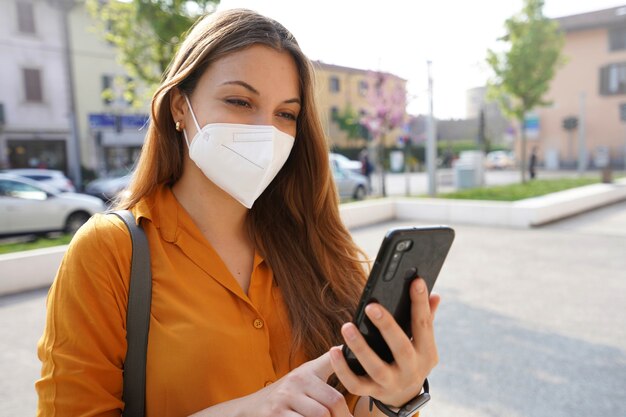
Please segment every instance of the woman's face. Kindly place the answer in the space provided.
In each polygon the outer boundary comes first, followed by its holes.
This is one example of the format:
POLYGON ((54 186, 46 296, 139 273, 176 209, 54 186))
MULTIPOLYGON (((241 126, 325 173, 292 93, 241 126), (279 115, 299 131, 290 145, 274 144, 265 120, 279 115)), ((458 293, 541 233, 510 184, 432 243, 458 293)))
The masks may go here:
MULTIPOLYGON (((283 132, 295 137, 296 131, 296 121, 301 108, 301 102, 298 71, 295 62, 289 53, 277 51, 269 47, 261 45, 255 45, 226 56, 212 63, 200 78, 195 89, 189 98, 200 127, 210 123, 229 123, 259 125, 272 125, 283 132)), ((190 140, 194 137, 197 131, 187 104, 178 91, 174 89, 172 100, 172 112, 175 121, 181 120, 190 140)))

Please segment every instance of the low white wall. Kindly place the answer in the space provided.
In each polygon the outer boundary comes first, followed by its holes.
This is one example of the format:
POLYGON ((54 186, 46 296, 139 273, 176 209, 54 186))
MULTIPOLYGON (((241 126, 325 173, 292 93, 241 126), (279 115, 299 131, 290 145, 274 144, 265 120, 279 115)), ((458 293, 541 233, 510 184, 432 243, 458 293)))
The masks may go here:
POLYGON ((515 209, 523 212, 528 225, 535 226, 547 223, 617 202, 626 200, 626 179, 622 179, 614 184, 595 184, 550 194, 545 196, 527 199, 512 203, 515 209))
POLYGON ((449 224, 465 224, 499 226, 511 226, 518 227, 518 225, 511 224, 511 204, 507 202, 477 201, 469 200, 437 199, 396 199, 395 204, 396 218, 400 220, 414 220, 434 222, 449 224))
POLYGON ((620 201, 626 200, 626 178, 613 184, 595 184, 555 193, 544 196, 511 202, 441 199, 394 199, 395 218, 402 220, 413 220, 437 222, 452 224, 464 224, 526 228, 537 226, 620 201))
POLYGON ((0 295, 24 291, 48 286, 52 283, 60 264, 62 258, 67 248, 67 245, 26 251, 0 255, 0 295))
POLYGON ((353 228, 386 221, 392 220, 396 217, 395 213, 394 204, 392 199, 377 199, 373 200, 369 200, 344 204, 340 205, 340 214, 343 222, 347 228, 353 228))

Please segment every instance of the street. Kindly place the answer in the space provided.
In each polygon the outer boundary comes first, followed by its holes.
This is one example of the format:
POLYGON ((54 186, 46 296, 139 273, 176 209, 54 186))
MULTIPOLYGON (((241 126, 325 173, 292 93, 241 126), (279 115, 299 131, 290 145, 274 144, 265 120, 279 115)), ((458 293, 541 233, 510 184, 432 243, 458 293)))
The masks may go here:
MULTIPOLYGON (((450 225, 456 229, 456 239, 435 288, 443 298, 436 320, 436 332, 441 362, 429 377, 433 399, 423 411, 422 416, 453 417, 483 417, 488 416, 523 417, 619 417, 626 416, 626 245, 626 201, 544 227, 527 230, 450 225)), ((0 416, 34 416, 36 401, 33 385, 40 369, 35 350, 44 325, 45 289, 0 299, 0 416)), ((355 240, 373 257, 386 230, 404 223, 386 223, 352 230, 355 240)))

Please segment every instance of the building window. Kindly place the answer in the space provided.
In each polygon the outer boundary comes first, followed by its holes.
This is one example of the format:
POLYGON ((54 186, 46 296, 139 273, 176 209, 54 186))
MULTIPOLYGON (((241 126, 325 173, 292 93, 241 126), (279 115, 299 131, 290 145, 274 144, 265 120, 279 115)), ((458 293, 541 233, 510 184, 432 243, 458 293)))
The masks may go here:
POLYGON ((612 51, 626 50, 626 26, 622 27, 618 27, 610 28, 608 34, 609 32, 609 50, 612 51))
POLYGON ((18 31, 22 33, 35 34, 35 25, 33 3, 24 1, 17 1, 16 3, 18 22, 18 31))
POLYGON ((339 78, 335 76, 331 76, 329 80, 329 81, 330 92, 339 92, 340 90, 340 82, 339 78))
POLYGON ((118 75, 118 76, 103 74, 101 77, 101 97, 104 105, 107 106, 114 105, 119 107, 132 106, 134 100, 136 95, 135 87, 135 83, 132 77, 118 75))
POLYGON ((601 68, 600 71, 600 95, 613 95, 626 94, 626 62, 623 63, 611 64, 601 68))
POLYGON ((365 80, 360 80, 358 84, 358 92, 361 97, 365 97, 367 94, 369 86, 367 81, 365 80))
POLYGON ((41 103, 43 100, 42 90, 41 75, 41 71, 38 69, 33 69, 23 68, 23 76, 25 91, 25 98, 27 102, 36 102, 41 103))
POLYGON ((110 105, 113 101, 113 76, 109 75, 101 75, 101 94, 102 100, 104 105, 110 105))
POLYGON ((335 106, 334 106, 330 108, 330 114, 331 120, 336 121, 339 115, 339 111, 337 107, 335 106))

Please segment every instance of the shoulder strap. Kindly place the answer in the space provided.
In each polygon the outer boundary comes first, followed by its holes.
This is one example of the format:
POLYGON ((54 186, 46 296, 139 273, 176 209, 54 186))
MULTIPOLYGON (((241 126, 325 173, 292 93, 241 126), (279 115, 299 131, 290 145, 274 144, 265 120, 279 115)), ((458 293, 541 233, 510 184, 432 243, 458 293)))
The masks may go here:
POLYGON ((146 361, 152 290, 152 284, 150 254, 147 238, 143 229, 138 225, 132 213, 128 210, 119 210, 111 212, 123 220, 130 233, 132 246, 131 269, 126 323, 127 333, 127 354, 124 362, 123 381, 123 400, 125 404, 123 413, 123 417, 143 417, 145 412, 145 395, 146 361))

